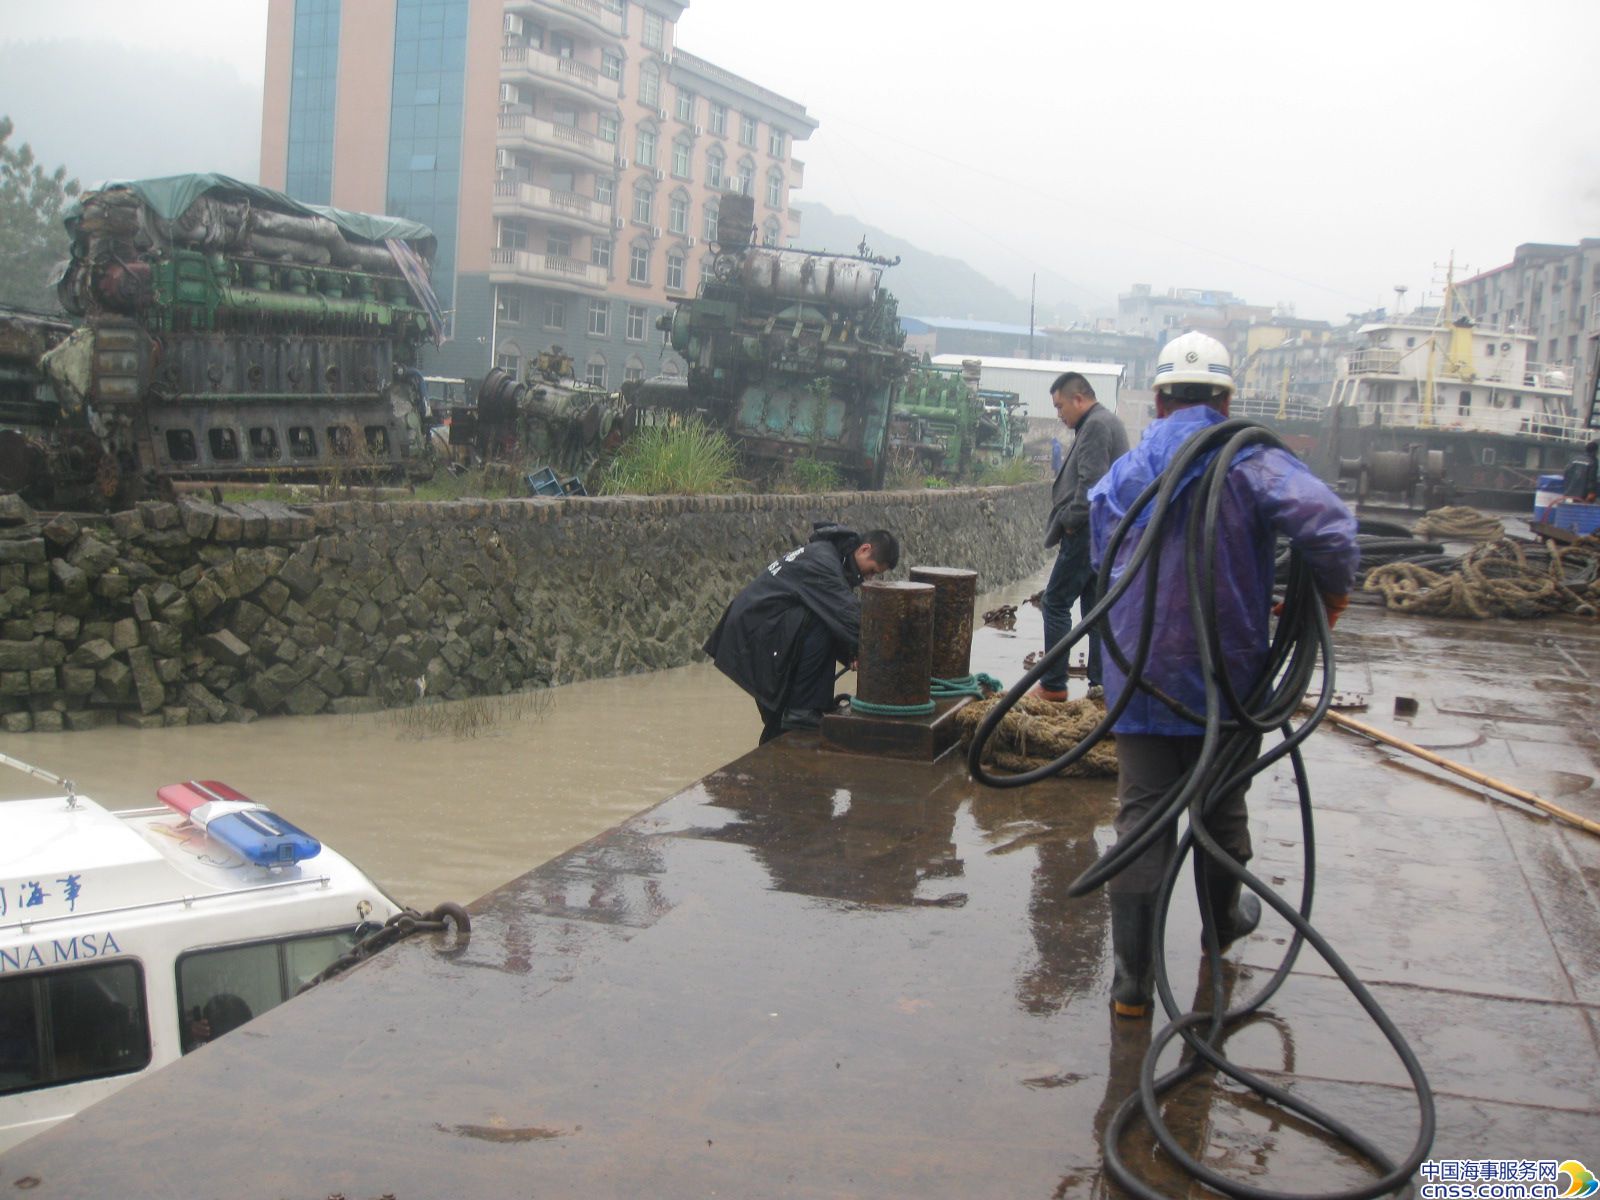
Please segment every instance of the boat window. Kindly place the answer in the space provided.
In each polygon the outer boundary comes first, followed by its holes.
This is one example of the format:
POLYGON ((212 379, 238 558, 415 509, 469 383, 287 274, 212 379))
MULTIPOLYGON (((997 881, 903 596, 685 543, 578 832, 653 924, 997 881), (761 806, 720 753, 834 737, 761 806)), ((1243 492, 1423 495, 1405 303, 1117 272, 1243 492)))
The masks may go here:
POLYGON ((144 1069, 152 1059, 141 967, 136 962, 119 962, 0 977, 0 1095, 135 1072, 144 1069))
POLYGON ((1481 465, 1488 466, 1493 466, 1496 462, 1496 453, 1494 449, 1490 447, 1484 447, 1481 451, 1481 465))
POLYGON ((354 943, 354 928, 192 952, 178 958, 177 977, 182 1049, 185 1054, 285 1001, 354 943))

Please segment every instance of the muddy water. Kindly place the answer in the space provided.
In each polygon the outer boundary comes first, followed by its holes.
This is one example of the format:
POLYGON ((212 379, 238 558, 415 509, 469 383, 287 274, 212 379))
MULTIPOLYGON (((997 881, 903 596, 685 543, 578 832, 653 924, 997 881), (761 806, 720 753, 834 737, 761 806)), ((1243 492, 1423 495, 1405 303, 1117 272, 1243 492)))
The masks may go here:
MULTIPOLYGON (((266 719, 247 725, 209 725, 141 731, 119 726, 79 733, 10 735, 0 740, 1 752, 73 780, 80 791, 115 809, 153 805, 158 786, 191 778, 223 780, 287 817, 358 863, 399 902, 426 909, 443 900, 468 902, 671 795, 754 747, 761 727, 750 699, 707 663, 645 675, 584 682, 513 698, 436 706, 425 723, 410 712, 266 719), (482 722, 470 736, 459 730, 476 719, 482 722)), ((0 799, 49 794, 52 787, 0 766, 0 799)), ((1016 603, 1042 585, 1042 576, 979 599, 979 613, 1001 603, 1016 603)), ((1024 633, 1037 611, 1024 605, 1023 628, 1003 638, 1018 651, 998 657, 1017 660, 1038 636, 1024 633)), ((983 668, 1015 679, 1021 668, 1008 663, 983 668)), ((839 685, 853 691, 853 675, 839 685)))

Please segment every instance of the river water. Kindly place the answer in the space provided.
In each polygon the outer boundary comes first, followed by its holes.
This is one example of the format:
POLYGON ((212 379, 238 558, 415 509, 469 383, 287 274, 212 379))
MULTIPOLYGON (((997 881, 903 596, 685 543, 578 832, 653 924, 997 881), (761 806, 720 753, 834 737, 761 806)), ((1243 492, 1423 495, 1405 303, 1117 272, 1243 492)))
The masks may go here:
MULTIPOLYGON (((0 740, 0 752, 67 778, 109 809, 154 806, 157 787, 187 779, 220 779, 286 817, 357 863, 398 902, 425 910, 444 900, 466 903, 667 797, 756 746, 761 726, 752 701, 707 662, 655 673, 582 682, 535 693, 355 716, 276 717, 252 723, 190 726, 144 731, 116 725, 92 731, 9 735, 0 740)), ((1016 635, 984 630, 978 635, 1029 648, 1040 639, 1037 610, 1022 604, 1016 635)), ((55 789, 20 772, 0 768, 0 799, 48 794, 55 789)), ((1020 601, 1043 585, 1042 574, 980 598, 977 611, 1020 601)), ((1021 670, 1008 662, 1002 669, 1009 683, 1021 670)), ((852 675, 839 686, 853 691, 852 675)))

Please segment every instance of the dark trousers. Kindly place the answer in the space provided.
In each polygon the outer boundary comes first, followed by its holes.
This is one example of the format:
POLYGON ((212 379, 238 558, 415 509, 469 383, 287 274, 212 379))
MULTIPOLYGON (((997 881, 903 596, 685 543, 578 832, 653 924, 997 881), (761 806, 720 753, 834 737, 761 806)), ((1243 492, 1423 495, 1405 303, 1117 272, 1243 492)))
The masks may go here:
MULTIPOLYGON (((1194 767, 1202 745, 1202 737, 1116 734, 1119 763, 1119 809, 1114 825, 1120 842, 1167 791, 1194 767)), ((1175 849, 1176 831, 1169 826, 1164 835, 1105 885, 1109 893, 1156 893, 1175 849)), ((1252 854, 1244 787, 1220 799, 1207 816, 1207 828, 1218 843, 1241 862, 1248 862, 1252 854)))
MULTIPOLYGON (((1071 632, 1073 604, 1080 603, 1080 615, 1088 612, 1097 601, 1097 583, 1089 562, 1089 533, 1085 527, 1059 543, 1057 558, 1041 599, 1046 651, 1071 632)), ((1093 631, 1089 636, 1087 673, 1090 684, 1101 684, 1101 651, 1099 634, 1093 631)), ((1040 686, 1054 690, 1065 690, 1067 677, 1067 662, 1065 657, 1040 679, 1040 686)))
POLYGON ((775 712, 758 703, 757 707, 763 722, 761 745, 780 735, 783 712, 787 709, 811 709, 824 711, 832 706, 835 658, 831 639, 826 628, 813 618, 808 623, 797 647, 782 706, 775 712))

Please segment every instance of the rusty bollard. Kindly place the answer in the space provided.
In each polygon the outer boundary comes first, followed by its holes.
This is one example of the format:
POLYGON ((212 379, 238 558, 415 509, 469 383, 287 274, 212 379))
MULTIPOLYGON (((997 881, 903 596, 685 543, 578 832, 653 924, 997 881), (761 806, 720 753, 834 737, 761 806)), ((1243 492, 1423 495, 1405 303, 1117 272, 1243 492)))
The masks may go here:
POLYGON ((941 567, 912 567, 909 572, 911 581, 931 584, 935 589, 932 629, 931 674, 934 678, 950 680, 964 678, 971 674, 970 661, 977 579, 977 572, 965 569, 941 567))
POLYGON ((858 674, 858 699, 871 704, 913 709, 930 707, 931 639, 935 589, 932 584, 916 582, 873 582, 861 586, 862 619, 858 674))

